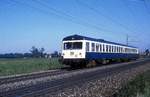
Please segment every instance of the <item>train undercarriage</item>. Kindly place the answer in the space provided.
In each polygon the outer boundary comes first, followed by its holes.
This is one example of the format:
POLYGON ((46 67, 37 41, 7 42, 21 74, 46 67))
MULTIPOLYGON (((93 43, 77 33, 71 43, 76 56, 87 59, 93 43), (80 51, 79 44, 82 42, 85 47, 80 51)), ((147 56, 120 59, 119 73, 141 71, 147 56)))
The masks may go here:
POLYGON ((125 58, 127 59, 117 58, 115 59, 61 59, 61 63, 67 65, 71 66, 69 67, 77 68, 81 68, 88 67, 86 68, 94 67, 100 65, 104 65, 112 63, 124 62, 128 62, 132 60, 137 60, 135 59, 129 59, 125 58))

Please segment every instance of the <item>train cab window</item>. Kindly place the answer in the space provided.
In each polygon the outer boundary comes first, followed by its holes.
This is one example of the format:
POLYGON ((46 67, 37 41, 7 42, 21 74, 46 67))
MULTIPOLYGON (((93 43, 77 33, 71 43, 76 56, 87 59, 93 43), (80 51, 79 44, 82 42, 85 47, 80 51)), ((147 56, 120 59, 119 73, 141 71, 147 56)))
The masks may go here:
POLYGON ((73 49, 82 49, 82 42, 66 42, 68 43, 64 43, 64 50, 73 49))
POLYGON ((86 42, 86 50, 88 53, 89 49, 89 42, 86 42))
POLYGON ((92 51, 95 51, 95 43, 92 43, 92 51))
POLYGON ((99 52, 99 44, 96 44, 96 52, 99 52))

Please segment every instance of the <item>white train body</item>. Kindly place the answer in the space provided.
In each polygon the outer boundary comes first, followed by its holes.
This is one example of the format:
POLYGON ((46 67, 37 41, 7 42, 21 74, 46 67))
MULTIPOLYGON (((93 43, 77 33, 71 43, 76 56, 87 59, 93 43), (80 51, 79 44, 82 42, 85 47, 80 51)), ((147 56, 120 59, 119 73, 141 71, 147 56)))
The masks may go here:
POLYGON ((90 60, 94 60, 109 59, 134 59, 138 58, 138 52, 139 54, 138 48, 121 44, 107 41, 101 39, 97 39, 81 36, 77 35, 73 35, 64 38, 62 44, 62 53, 63 63, 66 64, 77 63, 82 62, 80 63, 84 62, 84 63, 90 60))

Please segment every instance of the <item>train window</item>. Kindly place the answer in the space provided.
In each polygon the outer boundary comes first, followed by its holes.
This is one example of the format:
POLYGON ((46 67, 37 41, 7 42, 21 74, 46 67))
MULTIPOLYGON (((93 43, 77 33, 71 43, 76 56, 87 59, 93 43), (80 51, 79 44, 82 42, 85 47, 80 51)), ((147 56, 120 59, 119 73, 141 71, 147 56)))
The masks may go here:
POLYGON ((122 53, 124 53, 124 47, 122 47, 122 53))
POLYGON ((113 53, 115 53, 115 46, 113 46, 113 53))
POLYGON ((68 43, 64 43, 64 50, 71 49, 82 49, 82 42, 66 42, 68 43))
POLYGON ((89 49, 89 42, 86 42, 86 50, 88 53, 89 49))
POLYGON ((120 47, 121 52, 122 54, 122 47, 120 47))
POLYGON ((95 51, 95 43, 92 43, 92 51, 95 51))
POLYGON ((114 50, 114 46, 112 46, 112 50, 111 50, 113 54, 114 50))
POLYGON ((125 53, 127 53, 127 48, 125 48, 125 53))
POLYGON ((103 43, 103 52, 105 52, 105 45, 103 43))
POLYGON ((114 46, 114 51, 116 54, 116 46, 114 46))
POLYGON ((108 52, 108 45, 106 45, 106 52, 108 52))
POLYGON ((109 44, 109 52, 111 52, 111 46, 109 44))
POLYGON ((119 53, 119 47, 117 47, 117 53, 119 53))
POLYGON ((96 44, 96 52, 99 52, 99 44, 96 44))
POLYGON ((121 46, 120 48, 120 54, 121 52, 121 46))
POLYGON ((67 42, 69 43, 64 43, 64 50, 71 48, 71 43, 67 42))
POLYGON ((73 47, 72 49, 82 49, 82 42, 73 42, 72 46, 73 44, 72 48, 73 47))
POLYGON ((102 45, 100 43, 99 47, 100 45, 100 52, 102 52, 102 45))

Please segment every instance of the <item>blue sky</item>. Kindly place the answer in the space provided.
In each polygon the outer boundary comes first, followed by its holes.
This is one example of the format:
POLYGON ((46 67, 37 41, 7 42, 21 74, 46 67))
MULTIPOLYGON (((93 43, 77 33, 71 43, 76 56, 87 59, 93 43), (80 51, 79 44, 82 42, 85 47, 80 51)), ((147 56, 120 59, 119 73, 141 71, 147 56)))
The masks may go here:
POLYGON ((56 50, 61 51, 61 42, 64 37, 69 35, 76 34, 87 36, 95 38, 100 38, 111 41, 126 44, 126 36, 128 33, 129 39, 129 44, 133 46, 139 47, 142 51, 146 48, 150 48, 150 43, 149 39, 150 33, 150 0, 0 0, 0 53, 21 52, 29 52, 29 49, 33 46, 39 47, 44 47, 48 53, 50 53, 56 50))

